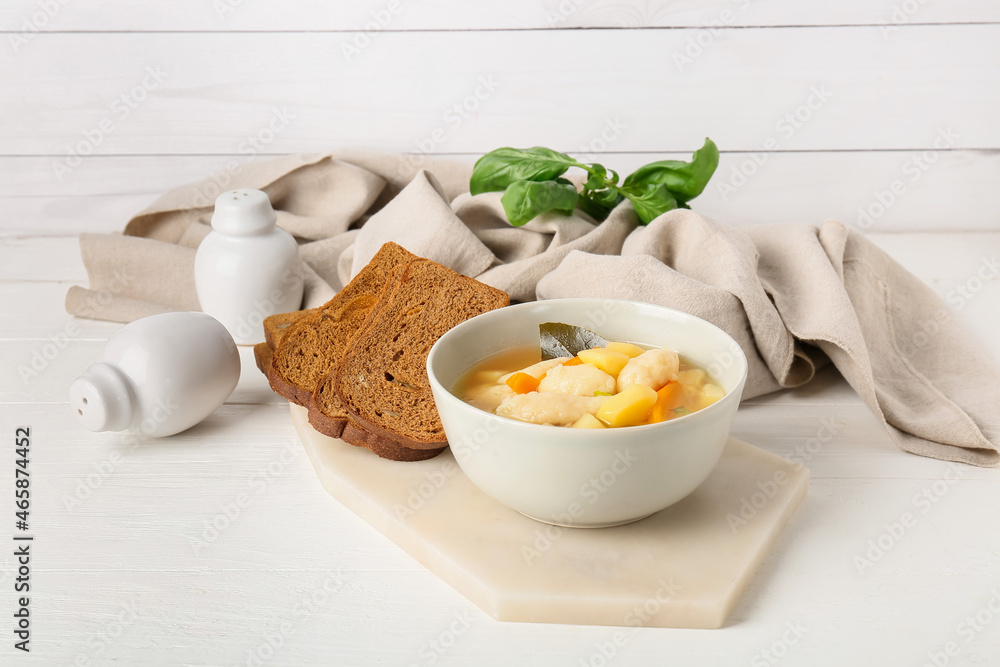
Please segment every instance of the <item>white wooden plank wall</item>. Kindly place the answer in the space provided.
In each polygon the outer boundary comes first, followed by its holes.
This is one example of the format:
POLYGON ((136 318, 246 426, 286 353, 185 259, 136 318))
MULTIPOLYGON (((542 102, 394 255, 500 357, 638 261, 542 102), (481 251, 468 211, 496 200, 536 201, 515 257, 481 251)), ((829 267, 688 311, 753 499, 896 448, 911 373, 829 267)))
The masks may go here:
POLYGON ((498 145, 542 145, 586 155, 623 171, 656 159, 686 155, 710 135, 724 152, 719 172, 695 208, 731 224, 782 221, 817 223, 830 216, 872 231, 996 229, 1000 202, 1000 140, 1000 5, 985 0, 812 3, 746 0, 703 2, 450 2, 274 3, 225 0, 147 4, 112 2, 77 4, 62 0, 11 0, 0 6, 0 102, 0 195, 3 232, 55 234, 114 230, 166 188, 204 176, 230 160, 349 147, 441 154, 469 160, 498 145))

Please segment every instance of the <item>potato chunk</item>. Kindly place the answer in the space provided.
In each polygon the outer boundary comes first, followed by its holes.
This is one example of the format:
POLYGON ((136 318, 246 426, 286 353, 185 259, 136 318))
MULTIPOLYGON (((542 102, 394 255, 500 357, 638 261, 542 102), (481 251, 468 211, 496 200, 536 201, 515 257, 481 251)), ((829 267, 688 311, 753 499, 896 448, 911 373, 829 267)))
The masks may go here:
POLYGON ((629 357, 625 354, 604 348, 596 348, 594 349, 583 350, 578 353, 578 357, 586 364, 590 364, 603 371, 609 375, 616 378, 629 361, 629 357))
POLYGON ((572 428, 589 429, 602 429, 607 427, 594 416, 588 413, 584 415, 574 423, 572 424, 572 428))
POLYGON ((710 403, 713 403, 725 396, 725 392, 720 385, 712 383, 706 383, 702 389, 703 393, 710 403))
POLYGON ((707 375, 706 371, 700 368, 694 368, 688 370, 677 372, 677 381, 683 385, 690 386, 696 389, 701 389, 707 381, 707 375))
POLYGON ((603 422, 612 427, 621 427, 641 424, 645 422, 651 409, 657 400, 657 392, 649 386, 642 384, 633 384, 618 394, 607 399, 596 412, 596 417, 603 422))
POLYGON ((634 344, 622 342, 609 342, 605 349, 622 353, 631 358, 637 357, 646 351, 646 350, 634 344))

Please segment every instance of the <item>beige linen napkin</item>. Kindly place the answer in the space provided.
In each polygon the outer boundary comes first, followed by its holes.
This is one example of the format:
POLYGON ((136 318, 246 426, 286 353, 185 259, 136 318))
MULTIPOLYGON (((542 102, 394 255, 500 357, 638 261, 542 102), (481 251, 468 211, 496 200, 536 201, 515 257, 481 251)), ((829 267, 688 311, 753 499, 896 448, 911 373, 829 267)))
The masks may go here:
POLYGON ((159 312, 198 309, 193 282, 194 250, 208 232, 214 197, 223 190, 246 186, 267 191, 278 214, 278 224, 298 238, 308 284, 303 308, 322 304, 358 271, 384 242, 391 241, 508 292, 515 301, 585 295, 632 299, 669 306, 701 316, 729 332, 750 360, 745 398, 809 382, 817 367, 832 361, 904 450, 925 456, 985 466, 998 463, 1000 374, 953 320, 948 309, 927 287, 863 237, 830 220, 819 229, 803 225, 765 225, 736 230, 686 210, 671 211, 641 228, 628 201, 620 205, 599 225, 583 213, 542 215, 519 229, 508 224, 497 193, 468 195, 469 164, 405 156, 340 153, 335 155, 291 156, 244 165, 167 193, 128 223, 124 236, 85 234, 79 240, 91 288, 72 287, 67 295, 66 310, 77 316, 124 321, 159 312))
POLYGON ((126 224, 124 236, 85 234, 80 237, 81 249, 91 287, 72 286, 67 295, 66 310, 77 316, 125 322, 166 311, 199 309, 193 281, 194 250, 208 232, 215 198, 224 191, 239 188, 259 188, 268 194, 277 213, 278 225, 299 239, 306 286, 303 307, 310 308, 326 302, 343 284, 337 273, 338 259, 351 244, 356 231, 347 228, 365 218, 368 208, 376 208, 398 194, 426 164, 434 169, 444 196, 449 199, 468 188, 469 166, 459 163, 412 156, 391 156, 354 152, 331 155, 294 155, 234 166, 209 178, 168 191, 126 224))
POLYGON ((871 409, 884 422, 891 437, 904 450, 925 456, 986 466, 997 464, 1000 438, 1000 377, 990 360, 959 327, 936 294, 868 240, 832 220, 818 228, 802 225, 761 225, 738 232, 687 210, 675 210, 634 231, 624 243, 621 255, 598 257, 575 251, 537 284, 538 299, 587 296, 638 300, 680 309, 707 319, 728 332, 747 353, 750 369, 744 399, 810 381, 816 366, 829 358, 871 409))
POLYGON ((494 255, 454 213, 441 185, 434 176, 421 170, 398 195, 368 219, 356 236, 353 246, 341 255, 341 277, 345 280, 356 274, 369 263, 388 238, 409 249, 420 248, 419 255, 443 264, 464 275, 477 276, 493 264, 494 255))

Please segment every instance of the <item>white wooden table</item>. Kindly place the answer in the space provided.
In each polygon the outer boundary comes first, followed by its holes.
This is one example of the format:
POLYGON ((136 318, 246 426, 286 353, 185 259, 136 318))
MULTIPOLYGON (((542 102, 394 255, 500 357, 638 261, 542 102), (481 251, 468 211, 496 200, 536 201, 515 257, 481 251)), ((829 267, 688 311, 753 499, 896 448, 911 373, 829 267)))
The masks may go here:
POLYGON ((67 406, 67 384, 92 361, 116 325, 69 318, 61 307, 68 285, 86 283, 75 235, 112 231, 170 187, 272 155, 354 147, 473 158, 495 147, 542 145, 588 157, 622 172, 656 159, 688 156, 708 134, 723 152, 718 174, 694 207, 726 223, 841 221, 867 230, 875 241, 934 288, 1000 364, 1000 283, 988 264, 1000 254, 1000 5, 993 0, 800 2, 796 0, 512 0, 496 2, 366 0, 347 3, 176 0, 166 3, 5 0, 0 7, 0 431, 9 453, 0 460, 0 614, 0 665, 512 665, 998 665, 1000 654, 1000 470, 957 467, 899 452, 851 390, 829 370, 801 390, 754 399, 741 406, 733 435, 776 453, 801 460, 813 473, 809 495, 721 631, 644 629, 619 637, 615 628, 495 623, 323 492, 292 430, 286 405, 271 393, 244 350, 244 377, 229 402, 197 428, 168 440, 136 444, 121 435, 84 432, 67 406), (31 653, 15 651, 14 430, 31 426, 31 653))
MULTIPOLYGON (((85 278, 73 238, 5 237, 0 242, 0 335, 4 349, 0 411, 8 454, 0 470, 0 540, 8 542, 0 557, 0 599, 3 664, 310 665, 411 665, 448 664, 603 665, 603 651, 615 651, 614 664, 775 664, 798 665, 920 665, 955 642, 953 664, 998 664, 1000 646, 1000 470, 957 466, 897 451, 874 417, 839 377, 827 371, 801 390, 758 398, 741 405, 733 435, 778 454, 805 462, 812 474, 809 494, 722 630, 629 629, 618 646, 615 628, 497 623, 324 493, 292 429, 286 404, 271 393, 245 347, 243 379, 230 400, 199 427, 169 439, 137 443, 120 434, 92 434, 77 425, 67 403, 67 384, 91 362, 116 325, 70 318, 61 307, 67 285, 85 278), (23 425, 31 426, 31 654, 12 648, 14 563, 13 431, 23 425), (915 525, 897 528, 905 511, 916 517, 915 525)), ((982 257, 1000 254, 1000 233, 878 235, 873 239, 944 295, 972 278, 982 257)), ((992 279, 956 314, 999 359, 1000 283, 992 279)))

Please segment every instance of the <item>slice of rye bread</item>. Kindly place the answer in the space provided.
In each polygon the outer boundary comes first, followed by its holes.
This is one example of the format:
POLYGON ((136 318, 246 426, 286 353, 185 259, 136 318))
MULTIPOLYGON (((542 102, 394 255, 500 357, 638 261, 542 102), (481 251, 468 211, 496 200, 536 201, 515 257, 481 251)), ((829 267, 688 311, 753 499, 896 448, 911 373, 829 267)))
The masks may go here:
POLYGON ((273 391, 298 405, 308 406, 312 393, 313 376, 320 377, 335 366, 345 347, 356 332, 362 328, 371 310, 377 302, 377 296, 365 293, 347 303, 327 305, 315 324, 303 329, 289 329, 290 333, 283 337, 283 343, 274 352, 266 374, 273 391), (284 373, 279 371, 279 355, 290 343, 295 345, 290 354, 300 365, 300 372, 309 374, 302 382, 307 386, 295 384, 287 379, 284 373), (335 328, 334 332, 324 331, 335 328))
POLYGON ((333 368, 354 336, 361 328, 393 268, 416 259, 414 255, 397 244, 389 242, 383 245, 373 258, 351 281, 323 306, 291 323, 284 331, 277 345, 267 374, 270 384, 276 393, 297 404, 307 406, 318 381, 333 368))
MULTIPOLYGON (((415 449, 403 446, 394 440, 374 434, 352 419, 339 396, 333 389, 331 378, 335 368, 332 372, 320 380, 309 404, 308 417, 310 423, 319 433, 334 437, 354 446, 368 449, 382 458, 405 462, 421 461, 431 458, 443 452, 447 445, 431 449, 415 449)), ((406 266, 402 265, 395 268, 390 274, 374 308, 369 315, 369 321, 386 302, 388 295, 392 293, 406 266)))
MULTIPOLYGON (((432 395, 426 369, 427 353, 440 336, 458 324, 478 314, 509 305, 509 296, 504 292, 457 273, 430 260, 418 259, 407 264, 363 329, 353 341, 337 368, 317 386, 311 409, 325 410, 323 396, 337 395, 345 407, 352 425, 382 441, 387 440, 407 449, 434 451, 447 447, 447 440, 432 395)), ((368 447, 371 436, 358 437, 368 447)))
POLYGON ((272 315, 264 319, 263 325, 266 344, 273 350, 277 347, 283 335, 287 329, 301 318, 319 313, 322 307, 312 309, 295 311, 285 313, 281 313, 272 315))
MULTIPOLYGON (((315 430, 330 437, 339 438, 353 445, 372 449, 370 445, 374 445, 373 436, 357 423, 351 423, 350 416, 339 396, 334 390, 331 379, 343 357, 343 353, 335 365, 318 381, 308 404, 308 420, 315 430)), ((388 296, 394 289, 408 262, 393 268, 366 319, 358 329, 358 333, 364 330, 368 323, 385 303, 388 296)), ((387 452, 399 445, 387 443, 379 447, 387 452)), ((397 452, 401 457, 407 452, 397 452)), ((407 460, 405 457, 397 460, 407 460)))
POLYGON ((257 368, 266 376, 267 376, 273 355, 273 349, 269 346, 267 342, 262 342, 254 345, 254 355, 257 368))
POLYGON ((277 314, 265 318, 263 325, 265 336, 265 341, 254 346, 254 354, 256 365, 263 374, 267 376, 274 350, 287 328, 301 317, 318 312, 319 308, 296 311, 277 314))

